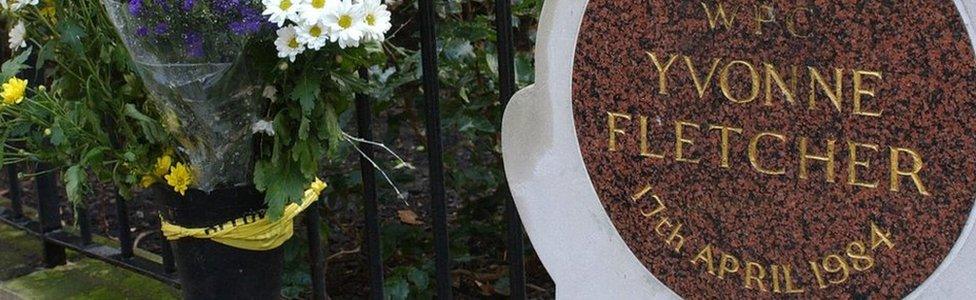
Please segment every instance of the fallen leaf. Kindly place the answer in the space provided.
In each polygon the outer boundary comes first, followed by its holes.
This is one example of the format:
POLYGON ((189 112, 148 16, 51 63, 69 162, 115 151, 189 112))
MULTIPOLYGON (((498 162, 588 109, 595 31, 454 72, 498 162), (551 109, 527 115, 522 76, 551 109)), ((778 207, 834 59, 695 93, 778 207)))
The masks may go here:
POLYGON ((400 210, 397 212, 398 216, 403 223, 411 225, 423 225, 425 222, 420 221, 418 215, 412 210, 407 209, 405 210, 400 210))

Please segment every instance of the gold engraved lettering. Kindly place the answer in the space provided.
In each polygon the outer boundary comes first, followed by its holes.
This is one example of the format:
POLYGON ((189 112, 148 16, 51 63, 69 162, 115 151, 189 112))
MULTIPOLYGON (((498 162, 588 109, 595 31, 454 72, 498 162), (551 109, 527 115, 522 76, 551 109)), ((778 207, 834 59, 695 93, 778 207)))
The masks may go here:
POLYGON ((763 280, 766 276, 766 272, 764 267, 758 263, 754 262, 747 262, 745 269, 744 282, 745 288, 749 289, 753 289, 753 282, 757 286, 759 290, 763 291, 767 290, 763 280))
POLYGON ((854 270, 863 272, 871 269, 874 265, 874 258, 867 252, 867 248, 861 241, 855 241, 848 244, 846 248, 846 255, 851 259, 851 265, 854 270))
POLYGON ((715 30, 719 25, 720 18, 721 20, 721 24, 725 26, 726 29, 731 29, 734 22, 736 16, 737 10, 732 11, 731 16, 732 17, 728 17, 725 11, 725 9, 722 3, 717 3, 716 9, 714 13, 706 3, 700 2, 706 14, 709 23, 710 29, 715 30))
POLYGON ((807 15, 812 15, 813 11, 812 9, 805 7, 800 7, 793 10, 787 17, 786 22, 787 30, 792 36, 800 38, 804 38, 809 37, 809 34, 803 34, 798 31, 796 27, 796 21, 797 17, 801 12, 805 12, 810 13, 807 15))
POLYGON ((785 99, 790 105, 795 104, 795 97, 797 89, 798 75, 796 66, 791 66, 790 69, 792 73, 789 87, 780 75, 774 65, 768 63, 764 63, 765 73, 765 85, 764 83, 766 97, 764 105, 772 106, 773 94, 773 82, 782 92, 785 99))
POLYGON ((825 170, 827 181, 831 183, 835 182, 834 175, 835 163, 834 159, 835 147, 835 140, 827 140, 827 154, 823 156, 812 155, 808 154, 808 139, 804 137, 800 141, 800 166, 799 177, 802 179, 809 179, 809 174, 807 169, 808 165, 807 160, 813 160, 825 162, 826 166, 825 170))
POLYGON ((722 93, 728 100, 734 103, 741 104, 749 103, 756 99, 759 95, 761 87, 761 81, 759 73, 753 65, 748 62, 739 60, 734 60, 724 67, 719 76, 719 82, 722 93), (745 66, 749 73, 751 81, 750 93, 746 98, 742 99, 737 98, 733 95, 731 87, 729 83, 729 77, 730 71, 734 65, 740 65, 745 66))
POLYGON ((706 267, 707 272, 712 275, 716 275, 714 266, 712 248, 710 244, 708 244, 703 248, 699 252, 691 261, 693 265, 697 266, 699 262, 704 262, 706 267))
POLYGON ((686 139, 684 133, 685 133, 684 128, 689 127, 697 129, 700 129, 700 125, 692 123, 683 121, 676 121, 675 132, 676 139, 675 148, 675 161, 696 164, 700 163, 700 159, 693 159, 684 157, 684 145, 693 146, 694 144, 694 140, 686 139))
POLYGON ((684 59, 687 66, 689 70, 691 78, 700 98, 704 98, 704 96, 710 85, 716 71, 722 59, 718 58, 714 59, 712 64, 707 75, 704 80, 700 79, 699 74, 690 57, 686 56, 685 55, 684 59))
POLYGON ((866 77, 873 77, 879 80, 882 80, 882 72, 855 70, 853 76, 853 113, 857 115, 875 117, 880 117, 884 109, 876 111, 867 111, 862 106, 862 97, 866 96, 875 97, 877 93, 872 89, 865 89, 863 86, 863 82, 866 77))
POLYGON ((912 149, 892 147, 890 149, 890 191, 897 192, 900 190, 901 176, 910 176, 920 194, 927 196, 931 196, 930 195, 923 183, 919 174, 923 167, 922 156, 912 149), (902 153, 909 154, 912 158, 912 167, 911 171, 904 171, 900 169, 900 159, 902 153))
POLYGON ((617 136, 627 134, 624 130, 617 127, 617 120, 618 118, 627 120, 631 120, 631 116, 627 114, 611 112, 608 112, 608 117, 607 122, 609 138, 609 143, 608 147, 610 152, 619 151, 617 136))
POLYGON ((767 132, 764 132, 757 135, 752 138, 748 148, 748 157, 753 168, 760 173, 771 175, 781 175, 786 173, 785 167, 777 169, 765 169, 760 161, 759 156, 758 145, 760 140, 765 137, 771 137, 779 140, 785 143, 786 141, 786 137, 780 134, 767 132))
POLYGON ((871 222, 871 249, 872 251, 879 247, 879 246, 884 245, 891 249, 894 247, 894 243, 890 240, 891 236, 890 232, 882 231, 875 223, 871 222))
POLYGON ((649 132, 648 127, 648 117, 644 116, 640 116, 640 154, 642 157, 646 157, 659 159, 663 159, 664 157, 663 153, 653 153, 649 148, 648 136, 649 132))
POLYGON ((873 150, 875 152, 879 152, 879 146, 871 144, 863 144, 852 141, 848 141, 849 148, 848 175, 848 184, 855 186, 873 188, 877 188, 878 184, 878 181, 870 182, 866 182, 858 180, 857 169, 859 167, 870 168, 870 160, 866 160, 862 161, 858 160, 857 150, 861 148, 873 150))
MULTIPOLYGON (((666 207, 661 199, 656 195, 652 195, 651 198, 655 200, 657 206, 653 211, 647 212, 642 209, 640 211, 642 216, 649 218, 665 210, 666 207)), ((632 202, 636 204, 638 201, 651 191, 652 187, 648 184, 634 195, 631 198, 632 202)))
POLYGON ((810 84, 809 107, 811 110, 815 107, 818 85, 832 103, 838 112, 842 112, 843 94, 843 69, 837 68, 834 75, 835 85, 832 91, 830 84, 823 78, 818 70, 812 67, 808 67, 811 80, 810 84))
POLYGON ((654 64, 658 74, 659 88, 658 94, 663 95, 669 95, 668 84, 668 79, 667 74, 673 64, 678 57, 678 55, 672 55, 666 64, 662 65, 658 59, 655 53, 650 52, 646 52, 649 56, 654 64))
POLYGON ((732 132, 740 134, 744 131, 740 128, 713 125, 709 127, 709 131, 719 130, 721 139, 720 153, 721 157, 721 167, 730 168, 730 160, 729 156, 730 146, 730 133, 732 132))
POLYGON ((724 280, 726 274, 736 273, 739 269, 739 261, 733 256, 727 253, 723 253, 720 262, 719 267, 719 271, 717 277, 724 280))
POLYGON ((754 35, 762 35, 763 31, 763 23, 775 23, 775 15, 773 6, 762 4, 764 5, 755 5, 756 12, 754 18, 756 30, 754 35))

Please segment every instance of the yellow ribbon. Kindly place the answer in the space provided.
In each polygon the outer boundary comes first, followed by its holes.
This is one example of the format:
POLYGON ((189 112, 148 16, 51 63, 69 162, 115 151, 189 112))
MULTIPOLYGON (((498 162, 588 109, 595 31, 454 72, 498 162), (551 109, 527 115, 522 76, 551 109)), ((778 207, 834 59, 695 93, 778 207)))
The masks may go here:
POLYGON ((294 203, 287 205, 280 219, 272 220, 266 216, 252 215, 245 216, 219 225, 207 228, 185 228, 162 220, 162 231, 167 240, 177 240, 183 238, 191 238, 210 239, 218 243, 237 248, 256 251, 265 251, 275 249, 292 237, 293 231, 294 218, 312 204, 317 201, 321 192, 327 185, 317 178, 305 192, 301 204, 294 203))

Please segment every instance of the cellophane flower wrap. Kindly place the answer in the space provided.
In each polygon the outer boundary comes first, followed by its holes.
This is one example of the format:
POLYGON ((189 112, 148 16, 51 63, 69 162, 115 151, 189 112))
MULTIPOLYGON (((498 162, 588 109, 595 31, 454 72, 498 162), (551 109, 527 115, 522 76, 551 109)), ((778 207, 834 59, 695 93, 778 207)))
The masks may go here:
POLYGON ((265 23, 261 13, 261 2, 248 0, 130 0, 123 2, 116 0, 102 0, 109 17, 119 33, 150 96, 161 112, 163 125, 179 143, 179 154, 186 157, 192 170, 194 185, 201 190, 210 191, 217 187, 250 184, 252 171, 252 124, 257 121, 261 105, 259 76, 249 70, 248 60, 244 56, 244 48, 250 38, 261 30, 265 23))

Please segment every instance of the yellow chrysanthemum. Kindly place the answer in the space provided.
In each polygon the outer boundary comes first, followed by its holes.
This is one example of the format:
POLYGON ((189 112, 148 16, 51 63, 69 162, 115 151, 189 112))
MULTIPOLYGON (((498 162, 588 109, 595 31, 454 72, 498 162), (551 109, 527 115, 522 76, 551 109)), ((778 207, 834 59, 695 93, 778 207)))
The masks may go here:
POLYGON ((23 99, 25 94, 28 81, 14 77, 11 77, 6 83, 2 84, 2 91, 0 91, 0 96, 2 99, 4 105, 12 105, 21 103, 23 99))
POLYGON ((53 20, 56 15, 56 12, 54 0, 43 0, 44 6, 39 10, 39 14, 49 19, 49 20, 53 20))
POLYGON ((144 188, 148 188, 153 185, 156 181, 156 177, 149 175, 145 175, 141 178, 140 182, 140 186, 144 188))
POLYGON ((157 158, 153 173, 156 177, 162 177, 167 174, 170 169, 172 165, 172 157, 168 155, 164 155, 158 158, 157 158))
POLYGON ((165 178, 168 184, 173 187, 174 190, 182 195, 184 195, 190 184, 192 184, 192 175, 190 170, 187 166, 182 163, 178 163, 170 169, 170 174, 165 176, 165 178))
POLYGON ((328 185, 319 178, 315 178, 315 180, 311 183, 309 188, 304 192, 304 200, 313 199, 319 197, 321 193, 328 185))

